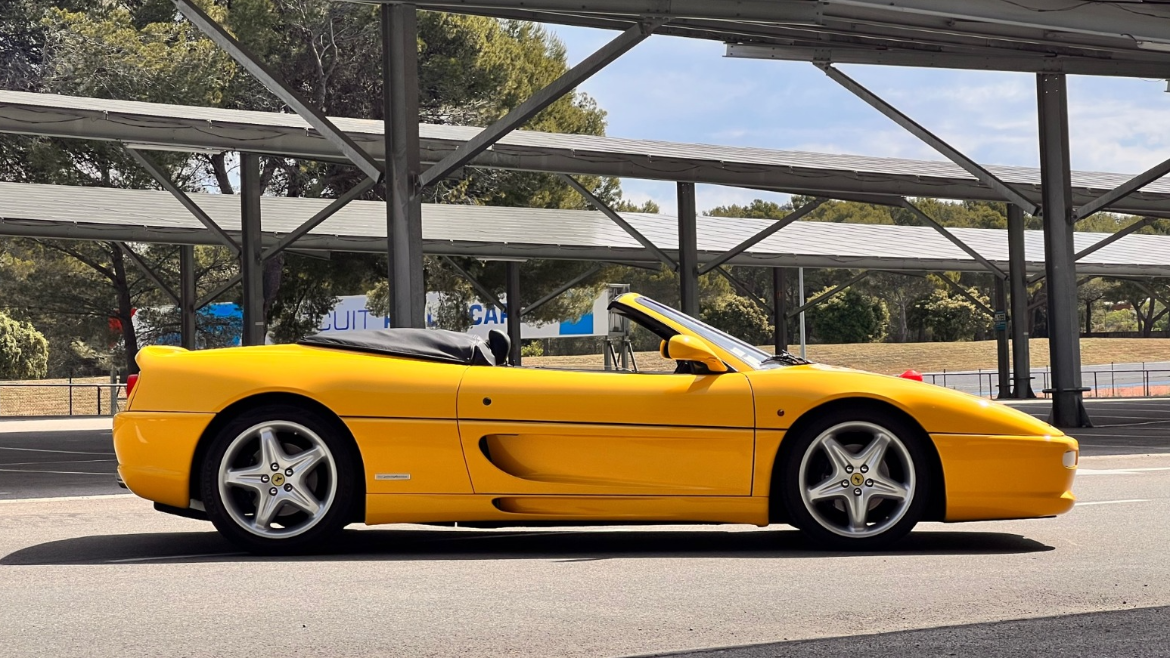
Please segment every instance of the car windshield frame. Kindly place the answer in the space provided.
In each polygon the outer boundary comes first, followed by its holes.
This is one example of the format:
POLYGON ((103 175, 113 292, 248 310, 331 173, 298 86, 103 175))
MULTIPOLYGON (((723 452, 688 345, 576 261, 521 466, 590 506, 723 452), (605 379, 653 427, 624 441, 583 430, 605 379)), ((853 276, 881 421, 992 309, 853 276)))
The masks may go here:
POLYGON ((784 363, 772 359, 772 355, 744 341, 651 298, 640 296, 632 301, 664 317, 732 355, 752 370, 762 370, 783 367, 784 363))

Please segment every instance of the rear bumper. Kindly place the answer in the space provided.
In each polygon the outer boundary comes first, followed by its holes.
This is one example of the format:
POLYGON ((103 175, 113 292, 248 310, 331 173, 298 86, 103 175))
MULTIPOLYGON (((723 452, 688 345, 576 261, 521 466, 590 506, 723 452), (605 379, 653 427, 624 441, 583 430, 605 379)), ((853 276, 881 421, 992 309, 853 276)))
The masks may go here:
POLYGON ((991 436, 932 434, 941 460, 946 484, 946 521, 966 521, 1046 517, 1065 513, 1073 507, 1075 500, 1072 490, 1079 448, 1076 440, 1066 436, 991 436))
POLYGON ((144 498, 177 508, 188 508, 190 501, 190 479, 193 457, 200 438, 215 414, 151 412, 124 412, 115 415, 113 430, 114 446, 118 461, 118 476, 132 492, 144 498))

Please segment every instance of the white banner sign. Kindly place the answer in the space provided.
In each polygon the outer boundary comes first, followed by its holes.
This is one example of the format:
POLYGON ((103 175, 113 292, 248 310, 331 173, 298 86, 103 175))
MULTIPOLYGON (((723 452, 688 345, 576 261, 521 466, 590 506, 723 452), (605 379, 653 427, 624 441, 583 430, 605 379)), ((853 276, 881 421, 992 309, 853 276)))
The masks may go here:
MULTIPOLYGON (((608 331, 608 294, 604 291, 595 301, 591 311, 578 319, 536 324, 526 322, 521 325, 522 337, 526 339, 580 336, 606 336, 608 331)), ((335 333, 390 327, 388 318, 371 313, 366 307, 366 295, 342 296, 336 306, 322 319, 319 329, 321 333, 335 333)), ((475 301, 469 304, 467 311, 472 323, 468 333, 484 336, 493 328, 506 332, 508 320, 506 313, 496 307, 475 301)), ((439 293, 427 293, 427 326, 434 326, 432 312, 440 300, 439 293)))

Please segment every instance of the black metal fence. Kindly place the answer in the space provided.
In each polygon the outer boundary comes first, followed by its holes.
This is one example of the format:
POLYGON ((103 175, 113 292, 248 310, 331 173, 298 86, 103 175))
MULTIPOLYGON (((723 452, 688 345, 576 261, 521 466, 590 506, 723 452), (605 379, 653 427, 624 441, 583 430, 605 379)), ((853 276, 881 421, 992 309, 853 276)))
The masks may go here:
MULTIPOLYGON (((1095 369, 1082 371, 1082 385, 1088 389, 1085 393, 1086 398, 1156 397, 1170 396, 1170 369, 1128 369, 1095 369)), ((979 370, 933 373, 923 374, 925 382, 966 392, 982 397, 993 398, 999 397, 999 377, 996 371, 979 370)), ((1036 395, 1042 399, 1050 396, 1042 391, 1050 389, 1051 372, 1047 369, 1032 371, 1032 386, 1036 395)))
POLYGON ((0 416, 36 417, 41 416, 92 416, 113 415, 123 407, 126 399, 125 384, 114 383, 75 382, 71 383, 8 382, 0 384, 0 416))

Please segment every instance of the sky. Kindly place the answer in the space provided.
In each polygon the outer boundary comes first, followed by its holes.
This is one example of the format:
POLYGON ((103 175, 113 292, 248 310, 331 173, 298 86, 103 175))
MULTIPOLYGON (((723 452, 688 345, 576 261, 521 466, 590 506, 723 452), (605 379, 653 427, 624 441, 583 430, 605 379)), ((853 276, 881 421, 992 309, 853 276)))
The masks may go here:
MULTIPOLYGON (((586 82, 581 88, 609 113, 607 135, 628 138, 933 160, 944 158, 807 63, 725 58, 722 43, 654 35, 586 82)), ((844 65, 839 68, 980 164, 1039 166, 1034 74, 844 65)), ((1170 97, 1165 80, 1069 76, 1070 149, 1073 169, 1136 174, 1170 157, 1170 97)), ((576 63, 618 34, 610 31, 561 26, 548 26, 566 45, 570 64, 576 63)), ((626 198, 639 203, 652 198, 667 214, 675 211, 675 184, 624 178, 622 185, 626 198)), ((699 210, 761 198, 783 202, 788 196, 700 184, 696 193, 699 210)))

